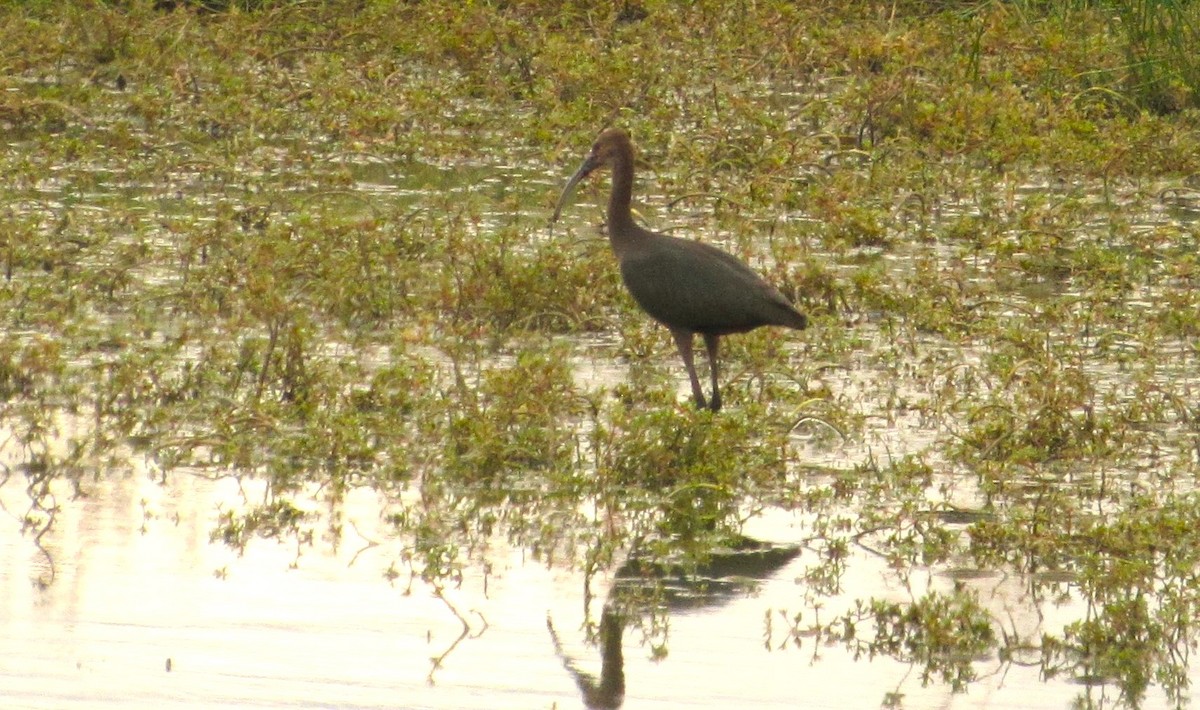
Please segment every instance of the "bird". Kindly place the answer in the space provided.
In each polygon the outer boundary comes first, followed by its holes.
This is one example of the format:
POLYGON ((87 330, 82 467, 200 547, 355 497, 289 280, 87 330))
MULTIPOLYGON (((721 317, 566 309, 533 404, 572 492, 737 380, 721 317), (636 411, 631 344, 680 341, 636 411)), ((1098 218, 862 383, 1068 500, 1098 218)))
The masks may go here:
POLYGON ((558 200, 550 223, 556 223, 577 185, 600 168, 611 168, 612 181, 606 216, 609 242, 618 262, 623 283, 641 309, 658 322, 667 327, 686 368, 697 407, 717 412, 723 406, 718 383, 718 355, 721 336, 746 332, 764 326, 778 326, 799 330, 807 328, 808 319, 782 293, 736 257, 707 243, 651 231, 635 223, 631 210, 635 149, 626 131, 613 127, 601 132, 587 156, 566 184, 558 200), (712 397, 706 401, 694 364, 694 336, 702 336, 709 361, 712 397))

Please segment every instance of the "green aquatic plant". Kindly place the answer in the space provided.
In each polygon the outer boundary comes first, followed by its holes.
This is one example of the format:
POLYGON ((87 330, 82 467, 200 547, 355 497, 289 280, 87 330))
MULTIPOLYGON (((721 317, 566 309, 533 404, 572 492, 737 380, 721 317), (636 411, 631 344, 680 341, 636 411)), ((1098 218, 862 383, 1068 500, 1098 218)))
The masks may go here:
POLYGON ((823 633, 850 647, 855 657, 887 655, 912 663, 921 669, 920 679, 923 685, 936 681, 945 682, 958 691, 966 690, 977 677, 973 662, 975 658, 990 651, 997 642, 990 614, 981 606, 976 594, 956 588, 949 594, 931 592, 907 604, 874 600, 869 604, 859 604, 853 611, 829 625, 823 633))

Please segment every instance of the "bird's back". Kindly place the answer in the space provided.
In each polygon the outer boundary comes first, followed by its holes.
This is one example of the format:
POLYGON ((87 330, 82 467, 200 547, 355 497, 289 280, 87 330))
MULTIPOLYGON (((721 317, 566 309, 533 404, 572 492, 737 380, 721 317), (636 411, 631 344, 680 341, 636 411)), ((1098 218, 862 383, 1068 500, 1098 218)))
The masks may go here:
POLYGON ((618 253, 623 280, 638 304, 654 318, 670 327, 717 335, 747 331, 764 325, 775 325, 799 329, 806 328, 807 320, 781 293, 734 256, 703 243, 640 230, 639 238, 618 253))

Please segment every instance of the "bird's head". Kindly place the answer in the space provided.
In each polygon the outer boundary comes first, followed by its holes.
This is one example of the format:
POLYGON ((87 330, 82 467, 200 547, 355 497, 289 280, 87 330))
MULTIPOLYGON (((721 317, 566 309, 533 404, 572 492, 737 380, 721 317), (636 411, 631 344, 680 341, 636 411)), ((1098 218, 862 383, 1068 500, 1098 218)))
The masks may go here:
POLYGON ((632 156, 633 150, 631 141, 627 133, 618 128, 609 128, 602 132, 593 145, 588 155, 563 189, 550 222, 557 221, 563 208, 578 184, 596 170, 611 165, 617 160, 626 156, 632 156))

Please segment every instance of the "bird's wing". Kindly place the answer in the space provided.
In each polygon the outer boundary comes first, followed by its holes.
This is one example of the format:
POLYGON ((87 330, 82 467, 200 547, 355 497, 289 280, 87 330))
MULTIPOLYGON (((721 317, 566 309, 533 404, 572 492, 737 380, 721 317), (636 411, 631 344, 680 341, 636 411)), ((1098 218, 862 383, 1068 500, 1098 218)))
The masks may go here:
POLYGON ((683 327, 699 332, 737 332, 768 324, 787 324, 794 310, 785 297, 734 256, 704 243, 653 234, 654 241, 622 259, 621 272, 626 285, 640 306, 656 319, 670 326, 683 327))

